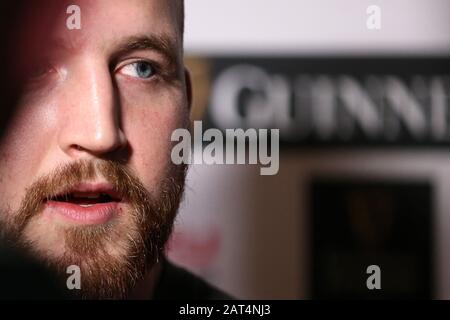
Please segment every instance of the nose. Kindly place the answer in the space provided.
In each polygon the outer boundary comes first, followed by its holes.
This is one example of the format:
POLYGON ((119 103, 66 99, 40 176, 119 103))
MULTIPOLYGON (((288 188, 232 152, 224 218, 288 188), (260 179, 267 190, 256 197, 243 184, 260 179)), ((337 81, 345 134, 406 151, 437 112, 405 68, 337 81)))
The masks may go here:
POLYGON ((62 112, 62 118, 59 136, 59 145, 64 152, 72 157, 78 157, 82 154, 89 154, 98 157, 104 157, 123 149, 128 143, 120 123, 120 104, 117 98, 110 72, 107 64, 84 60, 76 67, 72 73, 68 72, 64 87, 64 101, 59 101, 62 112))

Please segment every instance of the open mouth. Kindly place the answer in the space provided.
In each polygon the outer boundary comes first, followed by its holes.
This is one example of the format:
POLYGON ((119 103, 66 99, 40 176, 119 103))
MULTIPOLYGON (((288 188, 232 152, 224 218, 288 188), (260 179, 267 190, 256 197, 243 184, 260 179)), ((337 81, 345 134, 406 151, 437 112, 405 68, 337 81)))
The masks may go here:
POLYGON ((65 218, 79 223, 90 224, 104 223, 118 213, 118 207, 123 199, 109 184, 81 184, 61 193, 46 200, 46 206, 50 214, 56 214, 65 218))
POLYGON ((47 198, 47 202, 55 202, 72 204, 77 205, 83 207, 90 207, 99 204, 116 203, 122 201, 120 195, 113 189, 111 185, 107 184, 81 184, 69 189, 48 199, 47 198))
POLYGON ((102 204, 112 202, 120 202, 120 199, 117 198, 110 194, 102 192, 72 192, 64 194, 48 199, 51 201, 58 202, 65 202, 75 204, 84 207, 88 207, 92 206, 96 204, 102 204))

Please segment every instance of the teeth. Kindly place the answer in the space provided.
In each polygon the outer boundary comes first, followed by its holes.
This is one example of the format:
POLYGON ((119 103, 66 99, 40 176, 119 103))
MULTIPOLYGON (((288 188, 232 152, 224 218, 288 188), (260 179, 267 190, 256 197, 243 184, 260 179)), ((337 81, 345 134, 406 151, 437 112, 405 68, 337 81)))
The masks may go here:
POLYGON ((91 204, 80 204, 79 206, 87 208, 85 207, 90 207, 93 205, 91 204))

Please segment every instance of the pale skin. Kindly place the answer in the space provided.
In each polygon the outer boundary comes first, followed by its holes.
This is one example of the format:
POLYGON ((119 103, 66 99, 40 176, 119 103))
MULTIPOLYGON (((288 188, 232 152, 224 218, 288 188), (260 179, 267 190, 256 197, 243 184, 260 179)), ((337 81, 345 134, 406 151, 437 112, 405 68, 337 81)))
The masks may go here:
MULTIPOLYGON (((182 39, 174 6, 168 0, 108 0, 86 1, 70 1, 81 8, 82 30, 67 30, 65 22, 67 15, 64 10, 60 15, 61 22, 56 22, 51 38, 59 44, 49 48, 49 66, 28 86, 3 135, 0 144, 0 210, 13 212, 18 209, 27 189, 37 177, 47 174, 62 164, 82 159, 108 159, 120 161, 133 170, 147 189, 156 194, 170 162, 171 134, 176 128, 184 127, 188 118, 190 94, 189 77, 182 64, 182 39), (161 38, 171 44, 172 66, 169 58, 160 49, 139 47, 134 49, 121 50, 129 41, 143 36, 161 38)), ((45 216, 30 234, 37 238, 45 238, 42 249, 53 255, 58 255, 63 248, 60 239, 52 238, 52 231, 56 225, 68 222, 45 216)))

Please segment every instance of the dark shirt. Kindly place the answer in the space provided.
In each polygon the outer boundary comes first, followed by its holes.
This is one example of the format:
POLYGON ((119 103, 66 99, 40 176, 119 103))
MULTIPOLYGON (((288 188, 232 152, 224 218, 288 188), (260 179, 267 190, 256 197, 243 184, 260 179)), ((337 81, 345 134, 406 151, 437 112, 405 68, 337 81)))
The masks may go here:
MULTIPOLYGON (((32 259, 23 255, 19 252, 8 247, 3 247, 0 242, 0 300, 7 299, 63 299, 70 298, 65 295, 66 291, 57 286, 52 275, 48 270, 32 259)), ((153 294, 153 299, 158 300, 226 300, 231 299, 231 297, 184 269, 174 265, 165 259, 163 259, 161 272, 153 294)))
POLYGON ((164 259, 162 263, 162 270, 154 292, 153 299, 158 300, 230 300, 232 297, 211 285, 205 281, 183 268, 179 267, 164 259))

